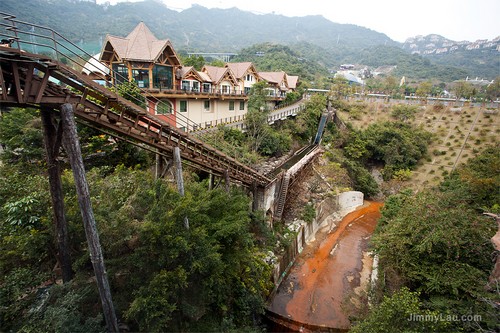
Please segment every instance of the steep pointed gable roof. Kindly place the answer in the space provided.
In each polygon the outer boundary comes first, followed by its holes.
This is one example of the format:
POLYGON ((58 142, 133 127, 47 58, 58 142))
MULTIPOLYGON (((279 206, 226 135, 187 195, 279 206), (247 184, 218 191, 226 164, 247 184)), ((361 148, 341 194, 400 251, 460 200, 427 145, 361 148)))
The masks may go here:
POLYGON ((204 72, 198 72, 199 76, 202 78, 203 82, 208 82, 212 83, 212 80, 208 74, 204 72))
MULTIPOLYGON (((108 35, 103 47, 109 53, 110 45, 120 60, 152 62, 156 61, 167 47, 170 48, 170 53, 175 53, 169 40, 158 40, 144 23, 140 22, 129 34, 127 37, 120 37, 108 35)), ((173 62, 180 63, 178 59, 173 62)), ((110 60, 108 59, 104 59, 103 55, 102 60, 110 60)))
POLYGON ((200 76, 200 72, 196 71, 194 67, 192 66, 188 66, 186 67, 182 67, 180 70, 180 75, 182 79, 193 78, 194 78, 199 81, 204 82, 205 82, 205 76, 204 78, 201 74, 200 76))
POLYGON ((229 68, 237 79, 241 79, 246 73, 250 71, 251 72, 256 73, 256 71, 252 63, 250 62, 240 62, 238 63, 226 63, 225 67, 229 68))
POLYGON ((127 49, 127 59, 149 61, 153 61, 159 53, 162 47, 158 40, 152 33, 146 25, 141 21, 136 27, 127 37, 129 41, 127 49))
POLYGON ((291 89, 295 89, 297 88, 297 84, 298 82, 299 76, 292 76, 287 74, 286 76, 288 84, 288 87, 291 89))
POLYGON ((218 84, 224 78, 228 77, 235 84, 236 80, 234 76, 231 72, 227 67, 219 67, 207 65, 205 65, 202 69, 202 71, 206 73, 210 77, 214 84, 218 84))

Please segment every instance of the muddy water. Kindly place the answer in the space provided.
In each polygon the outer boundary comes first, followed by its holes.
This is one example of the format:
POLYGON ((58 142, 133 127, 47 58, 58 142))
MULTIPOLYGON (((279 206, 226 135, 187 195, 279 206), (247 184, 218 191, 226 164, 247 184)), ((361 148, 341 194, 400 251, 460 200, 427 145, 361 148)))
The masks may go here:
POLYGON ((357 291, 364 288, 364 283, 368 283, 372 264, 371 258, 366 252, 367 242, 375 227, 380 214, 381 203, 367 202, 364 206, 345 216, 334 229, 328 225, 317 233, 316 240, 309 244, 301 253, 292 267, 287 277, 282 283, 270 305, 269 310, 297 324, 303 324, 311 327, 318 326, 346 330, 351 326, 347 314, 343 312, 341 306, 344 300, 357 291))

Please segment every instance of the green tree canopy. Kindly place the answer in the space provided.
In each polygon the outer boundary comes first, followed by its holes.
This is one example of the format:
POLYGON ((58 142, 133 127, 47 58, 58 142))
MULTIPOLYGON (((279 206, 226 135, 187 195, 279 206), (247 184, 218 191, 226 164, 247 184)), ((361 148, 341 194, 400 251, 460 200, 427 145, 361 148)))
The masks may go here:
MULTIPOLYGON (((420 293, 419 299, 423 307, 439 313, 442 317, 453 316, 460 318, 465 315, 476 315, 475 321, 459 320, 450 320, 450 326, 444 331, 451 332, 461 331, 474 332, 479 328, 486 331, 498 328, 498 311, 491 305, 498 301, 498 294, 484 289, 493 266, 491 255, 493 249, 490 239, 495 233, 497 229, 496 223, 482 215, 481 207, 497 207, 500 200, 500 179, 498 175, 500 148, 492 146, 450 175, 439 187, 414 193, 408 190, 388 198, 382 211, 382 215, 371 241, 374 252, 379 256, 380 270, 385 282, 385 291, 389 293, 403 286, 420 293)), ((380 308, 376 307, 372 316, 378 316, 380 308)), ((403 323, 401 329, 406 327, 403 323)))
MULTIPOLYGON (((349 157, 359 161, 370 162, 369 161, 384 165, 384 178, 391 179, 395 171, 403 169, 410 169, 414 168, 427 151, 427 147, 431 139, 431 134, 420 128, 416 128, 410 124, 399 122, 378 122, 369 125, 364 131, 354 131, 349 137, 345 145, 345 153, 349 157)), ((399 107, 395 114, 399 116, 402 114, 406 115, 411 113, 414 109, 408 109, 400 110, 399 107)))

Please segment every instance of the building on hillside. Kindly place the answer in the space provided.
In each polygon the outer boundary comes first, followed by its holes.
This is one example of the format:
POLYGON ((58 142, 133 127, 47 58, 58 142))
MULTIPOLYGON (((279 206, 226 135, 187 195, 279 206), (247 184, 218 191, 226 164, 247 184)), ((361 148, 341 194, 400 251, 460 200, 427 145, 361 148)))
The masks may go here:
POLYGON ((261 80, 254 66, 251 62, 244 62, 240 63, 228 63, 225 65, 233 74, 238 82, 238 86, 240 92, 241 90, 244 94, 248 94, 253 84, 261 80))
POLYGON ((275 98, 279 98, 284 99, 286 95, 289 90, 288 79, 288 75, 284 71, 280 72, 258 72, 259 77, 266 81, 269 85, 267 89, 266 89, 268 93, 267 96, 275 98))
POLYGON ((259 73, 251 62, 233 63, 226 63, 224 67, 218 67, 206 65, 199 71, 192 67, 182 65, 180 59, 169 40, 158 40, 145 24, 141 21, 127 37, 107 36, 103 44, 100 61, 107 65, 110 71, 109 79, 113 85, 134 80, 142 91, 147 100, 147 110, 176 127, 191 130, 198 127, 206 127, 221 123, 241 120, 247 111, 248 94, 254 83, 264 80, 270 85, 268 101, 270 107, 275 107, 285 98, 287 93, 297 88, 298 76, 291 76, 283 72, 265 72, 259 73))
POLYGON ((353 84, 364 85, 365 83, 361 78, 350 71, 338 71, 334 76, 334 78, 343 78, 348 81, 349 84, 353 84))

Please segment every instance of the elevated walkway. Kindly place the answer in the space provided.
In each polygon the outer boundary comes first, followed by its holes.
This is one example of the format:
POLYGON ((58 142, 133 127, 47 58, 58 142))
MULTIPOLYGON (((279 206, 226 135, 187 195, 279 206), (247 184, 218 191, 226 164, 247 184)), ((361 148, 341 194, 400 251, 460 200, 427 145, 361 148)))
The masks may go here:
MULTIPOLYGON (((16 20, 14 16, 0 12, 2 18, 0 36, 6 43, 0 46, 0 102, 1 106, 20 107, 51 108, 56 113, 63 104, 69 103, 73 105, 76 117, 82 122, 133 142, 153 148, 160 154, 170 158, 175 147, 180 147, 182 161, 200 170, 208 171, 218 176, 222 176, 227 172, 229 178, 248 187, 257 186, 266 186, 271 180, 253 169, 239 162, 183 131, 151 115, 143 108, 120 96, 115 92, 96 83, 74 69, 84 65, 85 59, 68 47, 79 48, 51 29, 16 20), (50 51, 54 56, 41 55, 24 51, 31 45, 50 51), (69 59, 73 62, 71 67, 58 60, 60 58, 69 59), (33 33, 35 27, 44 33, 33 33)), ((85 54, 89 59, 91 55, 85 54)))

